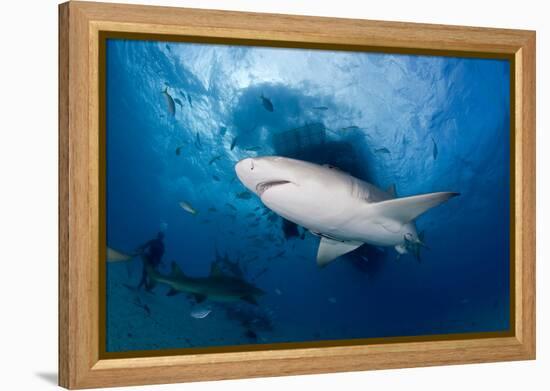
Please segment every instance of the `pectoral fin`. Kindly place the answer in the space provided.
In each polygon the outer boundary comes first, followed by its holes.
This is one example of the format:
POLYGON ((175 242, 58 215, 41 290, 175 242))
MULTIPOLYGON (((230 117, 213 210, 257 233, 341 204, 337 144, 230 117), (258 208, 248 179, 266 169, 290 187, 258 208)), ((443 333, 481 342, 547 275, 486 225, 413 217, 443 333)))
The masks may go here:
POLYGON ((319 247, 317 255, 317 264, 319 267, 323 267, 330 262, 341 255, 345 254, 354 250, 363 244, 362 242, 353 242, 349 241, 345 242, 330 239, 326 237, 322 237, 320 241, 319 247))

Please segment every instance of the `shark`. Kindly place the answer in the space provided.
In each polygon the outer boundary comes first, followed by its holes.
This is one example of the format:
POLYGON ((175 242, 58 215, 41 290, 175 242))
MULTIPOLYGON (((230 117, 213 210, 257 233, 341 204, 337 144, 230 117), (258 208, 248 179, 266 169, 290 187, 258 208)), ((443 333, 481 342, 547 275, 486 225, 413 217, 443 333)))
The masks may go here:
POLYGON ((244 186, 259 197, 263 204, 277 214, 290 221, 305 228, 320 238, 316 261, 319 267, 323 267, 338 257, 354 250, 365 243, 376 246, 393 246, 399 255, 411 252, 415 255, 419 253, 419 248, 425 246, 416 228, 414 220, 423 213, 458 195, 458 192, 437 192, 397 198, 393 187, 386 192, 331 165, 321 165, 300 160, 277 156, 264 156, 239 160, 235 166, 237 176, 244 186))
POLYGON ((262 290, 253 285, 242 278, 227 275, 222 271, 217 263, 213 263, 208 277, 192 277, 185 275, 176 263, 172 262, 170 275, 163 275, 150 266, 147 267, 147 271, 152 281, 168 285, 171 289, 167 292, 167 296, 172 296, 181 293, 186 293, 193 296, 198 304, 207 299, 219 302, 229 302, 244 301, 256 305, 258 304, 257 299, 265 293, 262 290))

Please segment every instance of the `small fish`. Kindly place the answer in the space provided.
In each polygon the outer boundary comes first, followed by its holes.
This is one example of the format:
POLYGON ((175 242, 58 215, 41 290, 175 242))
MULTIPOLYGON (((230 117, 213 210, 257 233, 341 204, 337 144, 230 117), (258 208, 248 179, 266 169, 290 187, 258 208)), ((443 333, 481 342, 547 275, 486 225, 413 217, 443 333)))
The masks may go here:
POLYGON ((208 219, 203 219, 202 221, 201 219, 201 223, 206 224, 210 223, 212 221, 208 219))
POLYGON ((437 145, 435 141, 432 136, 431 140, 432 138, 433 146, 433 158, 435 161, 438 155, 438 150, 437 145))
POLYGON ((190 213, 191 214, 195 215, 198 213, 189 203, 185 201, 181 201, 180 203, 179 201, 179 206, 184 210, 190 213))
POLYGON ((336 298, 332 297, 329 297, 328 300, 330 303, 334 304, 338 303, 337 302, 336 298))
POLYGON ((276 288, 275 291, 276 294, 280 296, 281 294, 282 296, 282 291, 280 289, 276 288))
POLYGON ((230 147, 231 152, 235 147, 237 143, 238 139, 238 138, 239 137, 235 136, 232 141, 230 147))
POLYGON ((192 99, 190 93, 187 93, 187 99, 191 107, 192 107, 192 99))
POLYGON ((387 148, 383 147, 381 148, 375 149, 374 153, 381 153, 390 154, 390 152, 387 148))
POLYGON ((283 256, 285 254, 285 250, 283 250, 281 251, 275 255, 274 254, 274 258, 278 258, 283 256))
POLYGON ((131 260, 133 257, 130 255, 121 252, 116 250, 109 247, 107 247, 106 255, 107 261, 108 262, 118 262, 131 260))
POLYGON ((268 217, 268 221, 273 222, 275 222, 277 220, 277 216, 276 214, 272 214, 268 217))
POLYGON ((325 111, 328 110, 328 107, 324 106, 317 106, 312 108, 315 110, 325 111))
POLYGON ((259 206, 255 208, 254 207, 254 211, 258 211, 261 207, 259 206))
POLYGON ((174 98, 175 103, 177 104, 182 108, 183 106, 181 100, 177 98, 174 98))
POLYGON ((197 307, 193 309, 190 314, 191 316, 192 317, 196 319, 202 319, 207 317, 211 312, 212 311, 211 308, 207 307, 197 307))
POLYGON ((180 146, 176 148, 175 152, 178 157, 179 155, 180 157, 181 153, 183 146, 180 146))
POLYGON ((265 109, 270 112, 274 112, 274 108, 272 102, 262 94, 261 96, 262 104, 265 109))
POLYGON ((172 97, 168 92, 168 88, 167 85, 162 93, 165 98, 166 103, 167 105, 168 111, 171 116, 175 116, 175 110, 176 110, 174 101, 172 97))
POLYGON ((222 126, 220 128, 220 136, 222 136, 222 137, 226 134, 227 128, 228 127, 222 126))
POLYGON ((351 126, 343 127, 342 130, 355 130, 359 129, 359 127, 354 125, 351 126))
POLYGON ((240 199, 247 200, 252 198, 252 194, 248 191, 244 191, 239 193, 238 194, 237 192, 236 197, 240 199))
POLYGON ((254 152, 259 151, 262 149, 260 146, 255 146, 251 147, 245 148, 246 151, 250 151, 254 152))
POLYGON ((255 214, 251 212, 252 213, 248 213, 245 217, 254 217, 255 215, 255 214))
POLYGON ((209 210, 207 211, 212 212, 217 212, 217 209, 215 207, 211 207, 207 209, 209 210))
POLYGON ((232 209, 236 211, 237 209, 236 207, 229 203, 226 203, 227 206, 232 209))
POLYGON ((222 180, 216 175, 212 175, 212 179, 219 182, 220 181, 222 180))
POLYGON ((165 46, 168 51, 171 52, 171 49, 169 45, 167 43, 165 46))
POLYGON ((215 162, 219 160, 224 156, 222 155, 219 155, 215 156, 211 159, 210 160, 208 164, 211 165, 215 162))
POLYGON ((264 209, 263 213, 262 211, 262 216, 266 216, 265 215, 270 213, 271 211, 268 209, 264 209))

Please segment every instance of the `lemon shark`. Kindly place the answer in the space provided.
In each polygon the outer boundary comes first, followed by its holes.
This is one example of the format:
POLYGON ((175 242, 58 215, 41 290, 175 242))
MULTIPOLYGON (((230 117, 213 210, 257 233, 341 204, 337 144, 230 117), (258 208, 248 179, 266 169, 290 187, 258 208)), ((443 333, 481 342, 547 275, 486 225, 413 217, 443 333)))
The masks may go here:
POLYGON ((236 163, 235 170, 238 177, 245 187, 257 195, 265 206, 284 218, 304 227, 321 238, 317 254, 317 265, 324 266, 336 258, 353 250, 366 243, 377 246, 393 246, 399 255, 412 252, 418 255, 419 247, 423 246, 422 235, 418 235, 414 222, 419 215, 459 194, 455 192, 440 192, 397 198, 393 190, 384 191, 371 184, 350 175, 331 165, 321 165, 294 159, 276 156, 264 156, 244 159, 236 163))
POLYGON ((185 275, 176 263, 172 262, 171 270, 171 274, 167 275, 161 274, 150 266, 147 266, 147 271, 152 281, 168 285, 170 289, 166 295, 171 296, 181 293, 185 293, 193 295, 196 301, 200 303, 207 299, 220 302, 233 302, 241 300, 257 305, 257 298, 265 293, 262 290, 243 279, 227 275, 222 271, 217 263, 212 264, 210 273, 208 277, 193 277, 185 275))

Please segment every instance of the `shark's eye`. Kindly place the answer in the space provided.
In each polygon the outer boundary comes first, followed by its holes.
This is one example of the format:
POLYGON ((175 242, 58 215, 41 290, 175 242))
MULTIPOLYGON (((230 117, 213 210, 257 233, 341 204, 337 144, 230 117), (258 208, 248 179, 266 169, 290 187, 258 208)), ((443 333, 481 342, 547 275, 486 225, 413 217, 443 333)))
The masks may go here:
POLYGON ((254 163, 252 159, 251 162, 251 168, 249 169, 254 170, 254 163))

